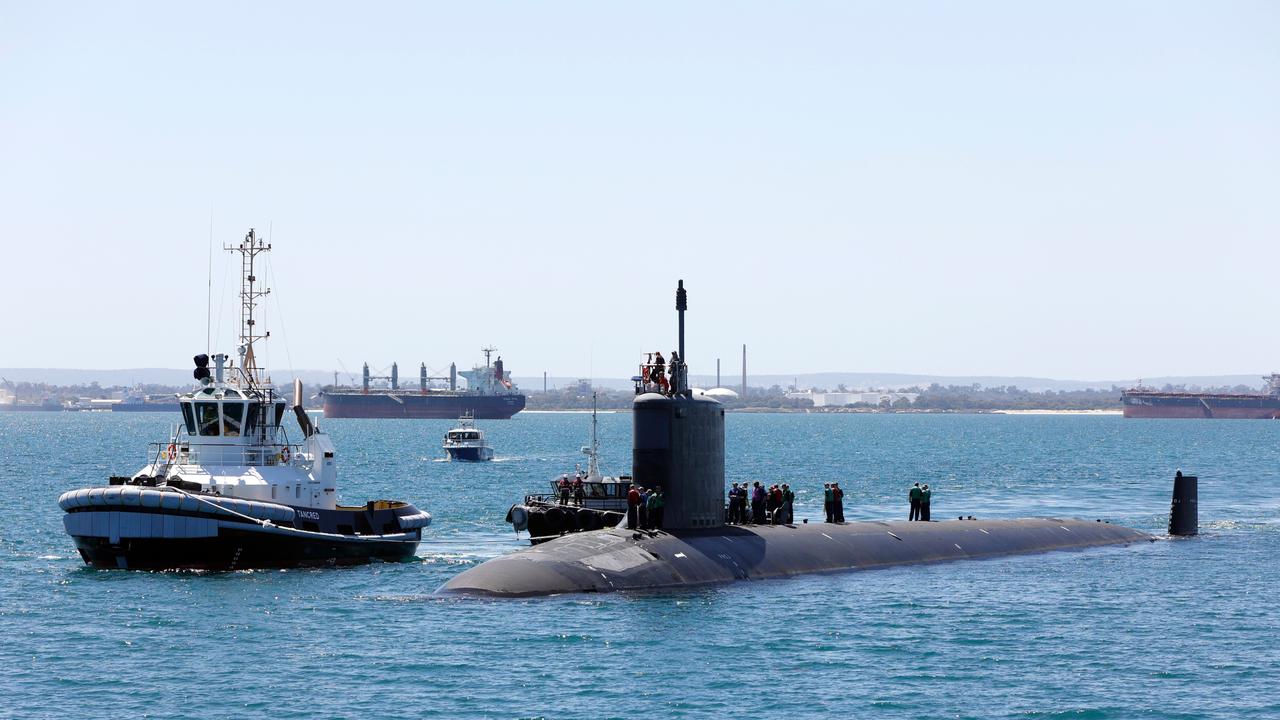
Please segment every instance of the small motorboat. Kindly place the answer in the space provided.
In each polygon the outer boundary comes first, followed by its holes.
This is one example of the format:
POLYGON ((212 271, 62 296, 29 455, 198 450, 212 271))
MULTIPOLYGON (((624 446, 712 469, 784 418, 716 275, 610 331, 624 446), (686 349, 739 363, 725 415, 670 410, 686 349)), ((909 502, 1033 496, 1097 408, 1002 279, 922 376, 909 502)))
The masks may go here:
POLYGON ((449 430, 445 435, 443 446, 450 460, 467 461, 488 461, 493 459, 493 451, 486 441, 484 432, 475 426, 474 417, 469 413, 463 415, 459 420, 457 426, 449 430))
POLYGON ((304 411, 301 381, 295 381, 293 407, 302 441, 292 441, 283 423, 288 405, 255 361, 254 344, 268 336, 255 326, 254 309, 268 290, 255 284, 254 259, 271 248, 250 230, 241 245, 229 248, 242 254, 242 326, 237 364, 223 354, 195 356, 194 376, 200 386, 176 398, 183 420, 165 442, 150 445, 148 464, 131 476, 111 476, 107 486, 70 490, 59 497, 65 527, 86 564, 99 568, 162 570, 228 570, 344 565, 412 557, 432 516, 407 502, 375 499, 354 507, 338 504, 335 446, 304 411))

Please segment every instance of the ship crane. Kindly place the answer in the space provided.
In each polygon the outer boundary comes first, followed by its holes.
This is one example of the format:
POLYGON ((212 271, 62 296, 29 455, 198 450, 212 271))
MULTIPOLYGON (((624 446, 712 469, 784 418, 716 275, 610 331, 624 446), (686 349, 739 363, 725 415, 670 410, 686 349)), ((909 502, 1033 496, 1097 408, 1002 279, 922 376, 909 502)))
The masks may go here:
POLYGON ((389 375, 371 375, 368 363, 363 363, 362 380, 362 387, 365 394, 370 390, 370 380, 385 380, 389 381, 392 390, 398 390, 398 368, 397 364, 393 362, 391 366, 389 375))

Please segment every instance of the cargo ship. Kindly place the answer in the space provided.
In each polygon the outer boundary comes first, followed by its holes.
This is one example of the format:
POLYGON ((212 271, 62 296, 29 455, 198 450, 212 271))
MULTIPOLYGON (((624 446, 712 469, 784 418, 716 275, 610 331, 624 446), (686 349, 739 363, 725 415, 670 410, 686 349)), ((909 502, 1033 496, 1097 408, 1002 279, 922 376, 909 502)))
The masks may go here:
POLYGON ((471 371, 460 371, 451 363, 448 377, 430 377, 424 363, 420 367, 419 386, 415 389, 400 388, 398 366, 393 362, 389 376, 371 376, 369 366, 364 363, 361 387, 330 386, 320 393, 325 418, 381 418, 454 419, 466 415, 479 419, 508 419, 525 408, 526 398, 512 382, 500 356, 491 362, 491 356, 497 349, 491 347, 481 349, 485 356, 485 365, 475 365, 471 371), (373 380, 387 380, 387 387, 372 387, 373 380), (434 387, 432 381, 447 381, 447 387, 434 387), (466 388, 459 388, 458 376, 466 380, 466 388))
POLYGON ((1267 381, 1265 392, 1259 393, 1217 393, 1160 391, 1139 386, 1122 392, 1123 415, 1127 418, 1194 418, 1217 419, 1280 419, 1280 374, 1274 373, 1262 379, 1267 381))

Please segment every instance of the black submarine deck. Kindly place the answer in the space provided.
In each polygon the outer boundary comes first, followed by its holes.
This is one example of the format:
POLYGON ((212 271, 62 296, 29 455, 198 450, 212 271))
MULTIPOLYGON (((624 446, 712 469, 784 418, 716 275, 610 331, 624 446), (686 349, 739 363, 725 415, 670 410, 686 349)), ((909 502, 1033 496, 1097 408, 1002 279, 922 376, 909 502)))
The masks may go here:
POLYGON ((826 573, 1126 544, 1154 540, 1150 535, 1120 525, 1076 519, 1036 518, 1009 520, 952 520, 939 522, 873 521, 772 526, 728 526, 716 529, 645 532, 618 528, 573 534, 493 560, 459 574, 440 588, 439 593, 496 597, 515 597, 688 587, 742 580, 757 580, 813 573, 826 573))

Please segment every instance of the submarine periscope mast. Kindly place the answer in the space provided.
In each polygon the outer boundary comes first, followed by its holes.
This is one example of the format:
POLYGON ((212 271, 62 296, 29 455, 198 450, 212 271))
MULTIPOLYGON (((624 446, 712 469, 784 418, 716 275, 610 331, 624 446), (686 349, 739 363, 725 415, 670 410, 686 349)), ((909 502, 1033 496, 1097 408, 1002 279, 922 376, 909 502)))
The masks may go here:
POLYGON ((694 394, 688 389, 684 334, 687 297, 681 281, 677 289, 679 347, 674 379, 666 389, 648 366, 642 367, 633 406, 633 475, 636 486, 661 487, 666 500, 662 530, 637 530, 619 527, 568 534, 490 561, 460 573, 442 586, 439 593, 493 597, 521 597, 576 593, 673 588, 820 573, 1134 543, 1153 539, 1143 532, 1103 522, 1052 518, 918 522, 907 521, 735 526, 725 526, 724 408, 713 398, 694 394))

